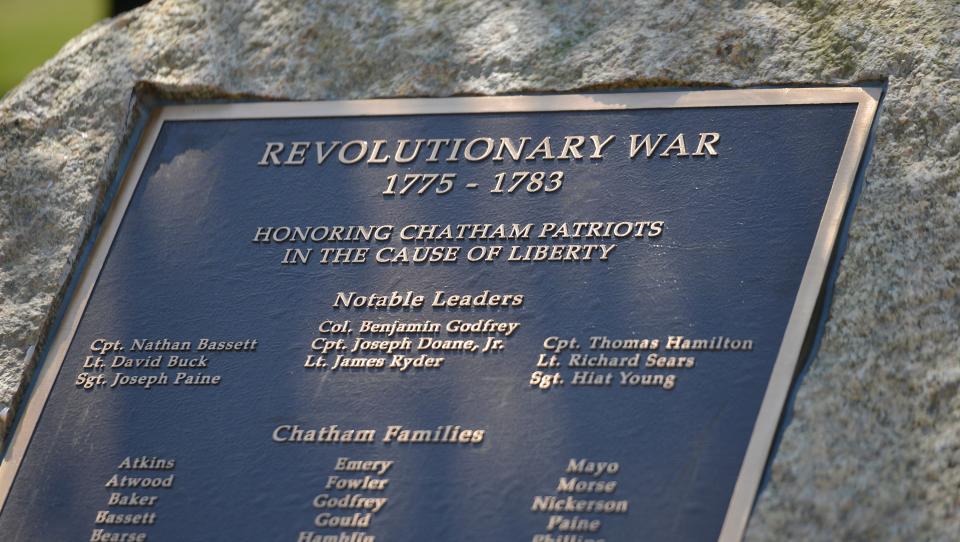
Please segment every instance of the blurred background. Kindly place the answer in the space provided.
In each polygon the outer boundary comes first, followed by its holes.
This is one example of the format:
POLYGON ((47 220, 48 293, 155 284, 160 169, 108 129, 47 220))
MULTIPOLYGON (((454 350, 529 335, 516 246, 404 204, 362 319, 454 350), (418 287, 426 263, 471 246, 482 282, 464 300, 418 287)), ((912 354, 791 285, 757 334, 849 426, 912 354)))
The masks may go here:
POLYGON ((15 86, 31 71, 52 57, 68 41, 99 20, 145 4, 146 0, 137 1, 109 0, 0 0, 0 97, 15 86))

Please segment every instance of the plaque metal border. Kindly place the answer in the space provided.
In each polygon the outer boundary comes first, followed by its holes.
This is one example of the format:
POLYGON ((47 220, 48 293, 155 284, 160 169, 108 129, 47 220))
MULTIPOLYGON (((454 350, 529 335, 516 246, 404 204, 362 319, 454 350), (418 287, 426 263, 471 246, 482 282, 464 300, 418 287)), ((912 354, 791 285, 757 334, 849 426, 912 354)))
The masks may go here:
POLYGON ((826 280, 831 258, 882 93, 880 87, 825 87, 821 88, 787 88, 635 92, 621 93, 436 98, 406 98, 339 101, 231 103, 160 106, 152 111, 119 186, 69 303, 46 354, 31 392, 24 405, 0 465, 0 509, 1 513, 12 485, 117 232, 164 122, 191 120, 310 118, 363 116, 462 114, 688 108, 854 103, 858 105, 796 297, 727 510, 718 542, 734 542, 742 539, 800 357, 808 329, 811 324, 821 287, 826 280))

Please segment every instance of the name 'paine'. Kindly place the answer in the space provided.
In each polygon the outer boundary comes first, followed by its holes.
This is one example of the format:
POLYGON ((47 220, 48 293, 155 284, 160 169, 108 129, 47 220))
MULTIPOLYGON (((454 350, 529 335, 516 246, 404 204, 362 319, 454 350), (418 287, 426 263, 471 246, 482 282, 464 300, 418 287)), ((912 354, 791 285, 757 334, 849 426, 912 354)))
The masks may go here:
MULTIPOLYGON (((570 135, 535 139, 529 136, 496 138, 490 137, 423 139, 371 139, 276 142, 266 141, 258 166, 302 166, 310 162, 320 166, 330 162, 337 162, 343 165, 368 164, 388 164, 480 162, 514 162, 602 160, 610 149, 618 148, 616 135, 570 135)), ((719 132, 699 132, 691 134, 681 132, 674 134, 662 133, 630 134, 620 146, 629 152, 629 158, 715 157, 720 155, 718 149, 721 137, 719 132)))

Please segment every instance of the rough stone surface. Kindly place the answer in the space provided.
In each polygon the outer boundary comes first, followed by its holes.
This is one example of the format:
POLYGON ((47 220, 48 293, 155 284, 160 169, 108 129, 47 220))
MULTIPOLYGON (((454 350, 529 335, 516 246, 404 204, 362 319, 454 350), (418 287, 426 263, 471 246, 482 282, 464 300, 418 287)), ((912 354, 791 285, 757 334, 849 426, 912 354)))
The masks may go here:
POLYGON ((22 361, 27 345, 43 343, 75 260, 115 172, 129 126, 133 89, 149 88, 185 99, 248 96, 294 99, 436 96, 708 84, 739 86, 775 83, 836 83, 888 80, 873 158, 852 227, 824 340, 796 398, 793 415, 752 518, 747 540, 960 541, 960 124, 960 6, 954 1, 620 1, 550 3, 502 1, 272 1, 168 0, 100 24, 81 35, 0 102, 0 402, 13 405, 34 364, 22 361))

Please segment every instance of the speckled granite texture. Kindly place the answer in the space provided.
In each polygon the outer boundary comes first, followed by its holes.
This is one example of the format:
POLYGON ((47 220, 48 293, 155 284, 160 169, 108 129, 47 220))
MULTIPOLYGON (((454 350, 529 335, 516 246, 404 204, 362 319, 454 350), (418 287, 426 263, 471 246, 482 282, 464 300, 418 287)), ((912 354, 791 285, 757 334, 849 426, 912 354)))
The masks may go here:
POLYGON ((841 83, 884 80, 889 82, 871 165, 854 219, 823 343, 796 397, 795 411, 750 524, 747 540, 889 541, 960 540, 960 130, 960 4, 953 0, 799 1, 603 1, 554 3, 492 1, 272 1, 168 0, 92 27, 0 101, 0 402, 13 407, 37 360, 23 361, 27 345, 43 344, 79 252, 114 175, 131 123, 135 87, 192 99, 238 96, 296 99, 438 96, 664 86, 841 83))

